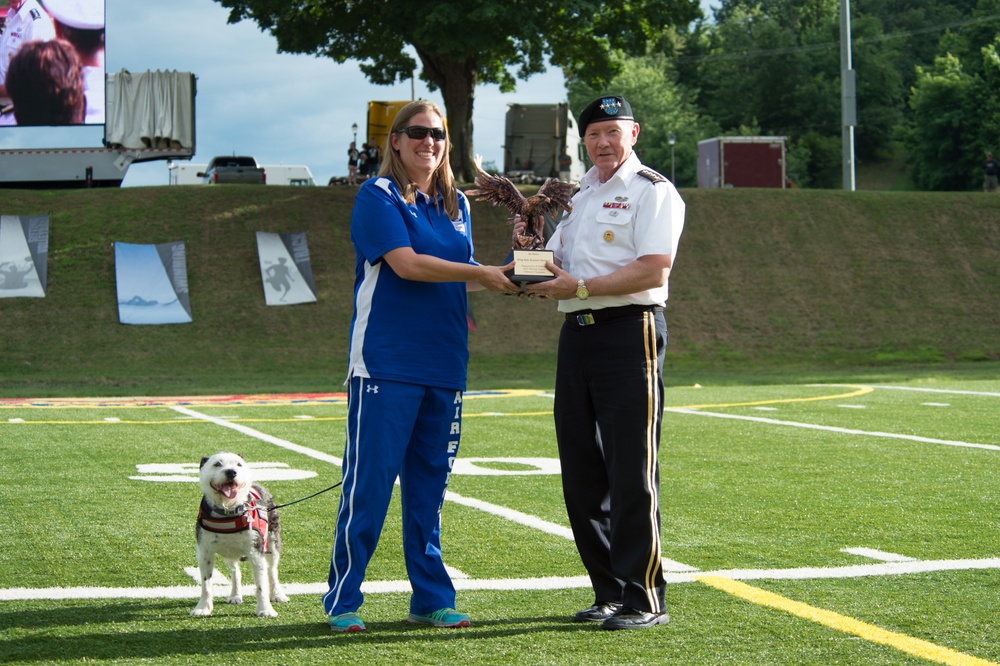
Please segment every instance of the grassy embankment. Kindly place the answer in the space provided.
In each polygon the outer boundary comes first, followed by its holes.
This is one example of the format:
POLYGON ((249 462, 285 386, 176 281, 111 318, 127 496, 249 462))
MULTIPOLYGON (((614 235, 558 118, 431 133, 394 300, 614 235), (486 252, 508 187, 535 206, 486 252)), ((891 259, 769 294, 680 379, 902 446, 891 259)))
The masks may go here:
MULTIPOLYGON (((9 215, 49 214, 50 232, 47 297, 40 299, 0 299, 0 396, 159 394, 340 390, 344 374, 354 266, 348 226, 353 190, 346 188, 247 188, 237 187, 131 187, 119 190, 7 191, 0 195, 0 214, 9 215), (131 326, 118 324, 112 242, 161 243, 184 239, 194 323, 185 325, 131 326), (318 294, 316 304, 272 308, 264 305, 255 240, 257 230, 279 232, 306 231, 318 294)), ((1000 355, 1000 198, 976 193, 949 193, 732 190, 685 190, 687 222, 671 283, 668 383, 711 380, 765 381, 793 374, 804 379, 875 375, 889 368, 920 366, 948 372, 995 373, 1000 355)), ((471 333, 470 388, 550 387, 559 322, 554 303, 526 302, 490 293, 474 293, 471 300, 478 330, 471 333)), ((499 263, 510 247, 505 211, 474 203, 474 236, 480 261, 499 263)))

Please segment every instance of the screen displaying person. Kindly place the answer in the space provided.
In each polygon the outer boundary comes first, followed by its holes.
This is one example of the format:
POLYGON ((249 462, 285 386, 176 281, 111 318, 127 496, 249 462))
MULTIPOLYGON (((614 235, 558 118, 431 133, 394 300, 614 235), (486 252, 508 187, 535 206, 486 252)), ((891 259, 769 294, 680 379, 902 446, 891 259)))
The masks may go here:
POLYGON ((18 126, 55 126, 79 124, 83 122, 86 106, 82 66, 74 48, 64 40, 28 42, 21 47, 10 62, 7 74, 7 89, 13 104, 13 113, 18 126))

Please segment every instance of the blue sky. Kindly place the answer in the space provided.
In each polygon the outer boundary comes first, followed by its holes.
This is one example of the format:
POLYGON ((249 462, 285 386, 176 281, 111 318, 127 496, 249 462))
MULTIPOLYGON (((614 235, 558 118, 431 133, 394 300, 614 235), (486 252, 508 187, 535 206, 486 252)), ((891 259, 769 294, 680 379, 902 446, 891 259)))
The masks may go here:
MULTIPOLYGON (((386 87, 370 84, 353 61, 340 65, 327 58, 277 53, 276 40, 249 21, 227 25, 228 10, 212 0, 106 0, 107 24, 106 71, 177 70, 197 75, 196 120, 196 153, 191 162, 206 163, 215 155, 250 154, 263 164, 304 164, 310 168, 318 184, 325 184, 331 176, 347 175, 346 150, 352 138, 351 124, 360 125, 359 144, 365 140, 364 127, 368 100, 411 100, 411 81, 386 87)), ((554 69, 518 83, 517 92, 502 95, 496 85, 480 85, 476 91, 474 111, 474 150, 501 166, 505 108, 508 103, 554 103, 566 101, 565 80, 560 70, 554 69)), ((100 147, 103 127, 60 129, 0 128, 0 148, 29 148, 100 147)), ((131 166, 123 186, 167 185, 168 169, 165 160, 131 166)), ((430 99, 444 106, 439 92, 431 93, 418 78, 412 86, 416 97, 430 99)))

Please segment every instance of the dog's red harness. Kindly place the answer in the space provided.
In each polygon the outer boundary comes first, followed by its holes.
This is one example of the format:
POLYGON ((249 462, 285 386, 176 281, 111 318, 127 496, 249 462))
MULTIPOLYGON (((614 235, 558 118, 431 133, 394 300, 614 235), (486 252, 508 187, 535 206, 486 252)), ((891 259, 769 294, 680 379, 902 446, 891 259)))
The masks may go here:
POLYGON ((269 552, 268 541, 268 511, 266 507, 258 505, 262 497, 255 490, 251 490, 249 502, 230 513, 222 513, 210 506, 204 499, 199 510, 198 520, 202 528, 210 532, 230 534, 252 529, 258 532, 262 541, 262 549, 265 553, 269 552))

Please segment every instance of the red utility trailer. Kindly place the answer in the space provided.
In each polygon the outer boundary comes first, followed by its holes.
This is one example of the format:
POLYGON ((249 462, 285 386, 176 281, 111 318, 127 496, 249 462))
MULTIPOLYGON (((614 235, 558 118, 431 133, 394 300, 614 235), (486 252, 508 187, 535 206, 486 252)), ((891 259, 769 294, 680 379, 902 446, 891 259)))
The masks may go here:
POLYGON ((737 187, 786 188, 786 136, 727 136, 703 140, 698 142, 698 187, 737 187))

